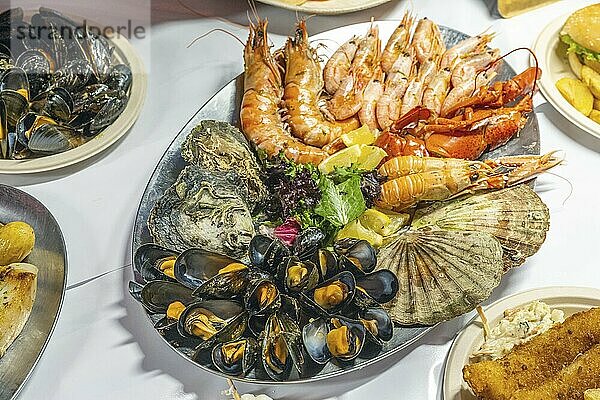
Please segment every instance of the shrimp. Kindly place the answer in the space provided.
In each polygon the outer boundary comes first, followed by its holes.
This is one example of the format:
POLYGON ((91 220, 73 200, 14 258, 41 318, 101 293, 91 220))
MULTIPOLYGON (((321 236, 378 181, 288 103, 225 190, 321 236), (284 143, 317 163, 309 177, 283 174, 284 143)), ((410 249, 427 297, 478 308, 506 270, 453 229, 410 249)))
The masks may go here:
POLYGON ((446 68, 439 70, 435 76, 424 91, 422 105, 430 110, 434 118, 440 114, 442 105, 447 95, 450 88, 451 72, 449 68, 446 68))
POLYGON ((358 47, 359 40, 358 36, 354 36, 336 50, 326 63, 323 72, 325 88, 328 93, 333 94, 337 91, 343 79, 347 76, 358 47))
POLYGON ((298 24, 294 38, 289 38, 284 49, 286 69, 285 73, 283 98, 287 114, 287 121, 293 135, 309 145, 321 147, 333 141, 343 133, 342 126, 325 119, 319 107, 319 97, 324 85, 319 62, 315 50, 310 47, 305 21, 301 20, 298 24))
POLYGON ((270 51, 267 35, 267 20, 259 20, 256 25, 250 23, 248 40, 245 46, 244 53, 245 72, 244 77, 244 92, 241 105, 240 118, 242 130, 247 138, 271 157, 283 152, 286 157, 300 163, 318 165, 328 154, 324 151, 316 147, 307 145, 292 137, 285 129, 279 113, 279 105, 283 90, 281 74, 277 64, 270 51))
POLYGON ((446 50, 445 45, 438 26, 432 21, 426 18, 424 18, 418 21, 412 41, 412 46, 415 48, 417 60, 422 64, 428 60, 442 55, 446 50))
POLYGON ((413 48, 399 56, 393 66, 390 70, 386 78, 384 91, 377 104, 376 114, 379 125, 384 129, 388 127, 400 117, 401 105, 402 99, 405 93, 409 83, 410 76, 412 76, 415 68, 415 59, 413 48))
POLYGON ((437 71, 437 61, 430 59, 421 64, 417 76, 410 81, 402 100, 401 115, 404 115, 415 107, 421 104, 423 97, 424 91, 435 75, 437 71))
POLYGON ((485 51, 487 44, 491 41, 495 34, 485 34, 472 37, 466 38, 444 52, 440 62, 440 69, 448 68, 452 71, 460 61, 463 58, 469 57, 474 54, 479 54, 485 51))
POLYGON ((446 97, 443 103, 439 115, 444 116, 460 101, 473 95, 476 90, 481 87, 488 84, 497 74, 495 70, 498 64, 494 64, 490 69, 476 75, 476 77, 464 82, 460 85, 452 88, 446 97))
POLYGON ((349 72, 349 75, 341 82, 340 86, 327 105, 329 112, 338 120, 349 118, 358 112, 362 105, 362 97, 365 89, 375 72, 376 67, 379 63, 380 47, 379 31, 377 25, 371 25, 367 34, 360 42, 349 72))
POLYGON ((395 63, 402 53, 406 51, 410 43, 412 26, 414 22, 414 18, 406 10, 401 22, 391 35, 381 55, 381 67, 386 74, 392 70, 395 63))
POLYGON ((383 87, 383 73, 380 67, 378 67, 376 72, 372 79, 367 86, 364 92, 362 104, 361 108, 358 114, 361 123, 368 126, 372 131, 379 129, 379 125, 377 121, 376 112, 378 100, 382 95, 384 90, 383 87))
POLYGON ((452 71, 452 85, 455 87, 459 86, 466 81, 474 79, 476 75, 498 59, 499 53, 499 49, 496 49, 479 54, 474 55, 458 63, 456 67, 452 71))

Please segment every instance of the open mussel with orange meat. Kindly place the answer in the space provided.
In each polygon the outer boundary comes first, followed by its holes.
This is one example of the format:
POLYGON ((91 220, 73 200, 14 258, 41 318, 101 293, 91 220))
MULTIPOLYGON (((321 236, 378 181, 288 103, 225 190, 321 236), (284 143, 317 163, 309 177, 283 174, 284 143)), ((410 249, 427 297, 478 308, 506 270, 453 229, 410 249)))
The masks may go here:
POLYGON ((11 159, 32 158, 61 153, 82 145, 114 122, 126 107, 133 76, 128 65, 118 63, 114 55, 114 49, 104 37, 97 35, 54 10, 42 8, 26 22, 20 7, 0 13, 0 158, 11 159))
POLYGON ((381 306, 383 300, 388 301, 398 292, 398 280, 387 270, 373 271, 377 262, 375 250, 366 241, 350 240, 339 241, 330 249, 323 247, 324 235, 318 228, 303 230, 291 245, 269 235, 257 235, 250 241, 248 263, 197 247, 180 252, 153 244, 144 244, 134 254, 134 268, 145 284, 130 283, 130 292, 151 314, 156 315, 155 328, 176 347, 186 346, 189 356, 197 362, 232 376, 246 376, 252 372, 255 376, 279 381, 311 375, 321 369, 331 359, 349 363, 357 357, 372 357, 378 354, 384 341, 390 340, 393 327, 389 316, 381 306))

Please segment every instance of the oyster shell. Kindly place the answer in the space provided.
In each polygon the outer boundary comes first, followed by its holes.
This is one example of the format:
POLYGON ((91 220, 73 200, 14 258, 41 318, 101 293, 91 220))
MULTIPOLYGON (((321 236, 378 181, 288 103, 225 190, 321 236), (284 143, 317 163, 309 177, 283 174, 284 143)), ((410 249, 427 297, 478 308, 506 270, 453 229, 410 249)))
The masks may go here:
POLYGON ((148 222, 149 231, 158 245, 180 251, 193 247, 200 247, 206 250, 227 255, 241 260, 245 259, 249 243, 255 232, 251 214, 245 199, 243 187, 237 174, 216 171, 210 172, 202 169, 195 165, 191 165, 184 168, 174 185, 170 187, 156 203, 150 214, 148 222))
POLYGON ((236 128, 225 122, 210 120, 204 120, 192 130, 182 145, 181 153, 183 158, 190 164, 194 164, 209 171, 232 171, 236 173, 247 189, 248 194, 247 201, 252 209, 258 203, 267 197, 267 190, 260 176, 261 167, 242 133, 236 128))
POLYGON ((521 185, 497 191, 458 199, 445 203, 437 204, 419 211, 413 224, 414 228, 432 226, 447 230, 457 230, 487 232, 497 238, 502 246, 505 270, 519 266, 529 257, 537 252, 545 240, 549 225, 549 212, 547 207, 533 190, 528 185, 521 185))
POLYGON ((489 297, 492 291, 499 283, 503 272, 502 251, 499 241, 490 234, 482 232, 448 231, 425 228, 406 232, 391 243, 380 249, 378 269, 388 269, 395 273, 399 281, 399 291, 395 298, 384 306, 394 321, 403 325, 423 324, 430 325, 447 320, 472 310, 481 302, 489 297))

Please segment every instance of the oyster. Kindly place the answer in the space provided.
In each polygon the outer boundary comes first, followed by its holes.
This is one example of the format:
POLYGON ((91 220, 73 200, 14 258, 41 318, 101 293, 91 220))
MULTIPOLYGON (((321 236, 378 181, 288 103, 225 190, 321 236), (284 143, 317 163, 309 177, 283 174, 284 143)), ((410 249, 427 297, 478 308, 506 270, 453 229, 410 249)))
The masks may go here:
POLYGON ((156 243, 168 248, 180 251, 193 247, 200 247, 205 250, 223 254, 239 259, 244 259, 251 239, 255 233, 251 214, 242 192, 239 178, 236 174, 221 172, 208 172, 194 165, 184 168, 177 180, 156 203, 149 216, 148 227, 156 243))
POLYGON ((231 171, 236 173, 247 189, 248 195, 246 199, 252 208, 258 203, 266 198, 267 190, 260 177, 261 168, 245 137, 238 129, 225 122, 209 120, 204 120, 192 130, 182 145, 181 153, 183 158, 189 163, 210 171, 231 171))
POLYGON ((384 306, 394 321, 403 325, 421 324, 432 325, 452 318, 472 310, 481 302, 489 297, 492 291, 499 283, 503 272, 502 249, 498 240, 488 233, 476 232, 433 230, 426 228, 408 231, 389 244, 381 248, 378 256, 379 262, 378 269, 388 269, 395 273, 399 282, 399 290, 395 298, 384 306))
POLYGON ((415 228, 433 226, 447 230, 459 230, 487 232, 497 238, 502 246, 505 270, 519 266, 529 257, 537 252, 545 240, 546 234, 549 228, 549 212, 547 207, 533 190, 528 185, 520 185, 514 187, 459 199, 446 203, 440 203, 419 211, 413 224, 415 228))

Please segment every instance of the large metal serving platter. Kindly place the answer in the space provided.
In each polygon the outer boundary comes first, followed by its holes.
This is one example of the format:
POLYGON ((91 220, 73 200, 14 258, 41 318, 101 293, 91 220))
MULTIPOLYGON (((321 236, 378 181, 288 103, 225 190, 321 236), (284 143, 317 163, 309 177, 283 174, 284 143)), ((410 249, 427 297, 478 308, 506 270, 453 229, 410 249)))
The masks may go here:
POLYGON ((34 249, 24 261, 38 266, 36 298, 28 321, 20 334, 0 360, 0 400, 14 399, 38 361, 48 342, 57 320, 65 292, 67 271, 67 253, 62 233, 57 222, 49 211, 37 200, 26 193, 12 187, 0 185, 0 222, 25 221, 33 227, 36 237, 34 249))
MULTIPOLYGON (((154 204, 175 181, 185 165, 180 153, 180 146, 188 134, 201 120, 210 119, 225 121, 239 127, 239 114, 243 88, 243 76, 242 74, 228 84, 199 109, 178 134, 164 154, 151 177, 143 195, 137 213, 132 240, 133 254, 141 244, 153 242, 147 227, 148 216, 154 204)), ((426 334, 432 327, 415 326, 411 327, 396 327, 391 341, 386 343, 380 355, 372 359, 358 359, 343 368, 330 362, 318 375, 299 380, 283 382, 290 383, 311 382, 340 375, 363 368, 399 352, 426 334)), ((539 154, 539 130, 536 116, 532 112, 526 125, 517 137, 513 138, 504 146, 482 156, 484 157, 497 157, 503 155, 530 154, 539 154)), ((342 43, 353 35, 366 31, 368 23, 346 26, 314 36, 313 43, 325 39, 342 43)), ((450 28, 440 27, 449 47, 468 36, 450 28)), ((202 365, 195 363, 190 357, 192 349, 170 347, 175 351, 200 368, 225 377, 226 375, 202 365)), ((395 27, 397 22, 377 22, 380 28, 382 39, 387 39, 395 27)), ((505 80, 515 75, 515 71, 503 62, 498 74, 498 79, 505 80)), ((257 380, 252 374, 244 378, 237 378, 242 381, 260 384, 274 383, 257 380)), ((153 324, 158 320, 158 316, 148 314, 153 324)), ((144 283, 141 277, 136 274, 136 282, 144 283)))

